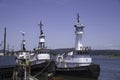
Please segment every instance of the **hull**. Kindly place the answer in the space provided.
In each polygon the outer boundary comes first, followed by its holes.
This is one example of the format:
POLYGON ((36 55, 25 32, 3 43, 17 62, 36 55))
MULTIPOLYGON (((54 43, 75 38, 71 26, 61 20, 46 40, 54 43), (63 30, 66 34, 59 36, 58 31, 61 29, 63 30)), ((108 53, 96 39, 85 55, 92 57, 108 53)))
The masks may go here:
POLYGON ((31 65, 31 75, 35 76, 42 75, 42 73, 47 73, 45 72, 50 73, 54 73, 55 71, 55 65, 53 60, 49 60, 47 61, 42 61, 42 63, 38 63, 38 64, 31 65))
POLYGON ((56 70, 56 74, 64 75, 68 75, 71 76, 69 75, 74 76, 79 76, 84 77, 84 76, 88 77, 97 78, 99 77, 100 70, 100 66, 96 64, 92 64, 88 66, 85 66, 74 67, 70 68, 72 67, 62 68, 59 67, 59 69, 57 66, 56 70))
POLYGON ((13 78, 14 68, 12 67, 8 68, 4 68, 0 69, 0 80, 5 80, 3 79, 10 80, 13 78))

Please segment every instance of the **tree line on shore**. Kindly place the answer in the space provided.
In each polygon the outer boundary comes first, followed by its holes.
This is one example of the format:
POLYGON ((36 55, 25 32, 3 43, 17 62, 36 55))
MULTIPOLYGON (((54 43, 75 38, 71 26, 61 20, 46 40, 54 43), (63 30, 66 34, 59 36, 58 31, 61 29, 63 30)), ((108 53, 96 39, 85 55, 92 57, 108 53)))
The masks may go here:
MULTIPOLYGON (((90 55, 107 55, 120 56, 120 50, 91 50, 90 53, 90 55)), ((55 49, 50 52, 55 55, 69 52, 74 50, 74 48, 62 48, 58 49, 55 49)))

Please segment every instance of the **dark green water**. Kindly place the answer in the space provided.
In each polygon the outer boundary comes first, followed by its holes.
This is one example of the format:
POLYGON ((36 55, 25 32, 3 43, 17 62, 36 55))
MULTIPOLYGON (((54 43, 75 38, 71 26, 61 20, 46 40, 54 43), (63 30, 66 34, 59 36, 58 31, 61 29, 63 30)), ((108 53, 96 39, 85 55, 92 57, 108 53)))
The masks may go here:
POLYGON ((93 56, 93 62, 100 65, 101 70, 100 71, 100 77, 99 75, 98 79, 93 79, 85 77, 80 77, 78 76, 79 77, 67 76, 63 75, 59 75, 59 77, 63 77, 64 79, 65 80, 120 80, 120 58, 111 57, 105 56, 93 56))

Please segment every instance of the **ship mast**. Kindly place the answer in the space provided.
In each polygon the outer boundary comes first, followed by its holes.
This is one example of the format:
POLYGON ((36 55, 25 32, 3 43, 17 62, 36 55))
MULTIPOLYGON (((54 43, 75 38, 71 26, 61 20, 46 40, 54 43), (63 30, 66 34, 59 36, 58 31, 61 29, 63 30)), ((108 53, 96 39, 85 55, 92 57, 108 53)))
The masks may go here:
POLYGON ((39 40, 38 49, 44 49, 45 47, 45 36, 43 32, 42 27, 43 25, 41 20, 39 25, 40 29, 40 33, 39 40))
POLYGON ((25 32, 21 32, 23 37, 21 48, 22 51, 25 51, 27 49, 25 47, 26 43, 25 38, 24 40, 25 32))
POLYGON ((78 12, 77 17, 77 24, 73 27, 75 27, 75 33, 76 37, 75 46, 75 50, 80 51, 78 50, 83 50, 82 38, 84 25, 80 23, 79 14, 78 12))
POLYGON ((4 29, 4 57, 6 54, 6 26, 4 29))

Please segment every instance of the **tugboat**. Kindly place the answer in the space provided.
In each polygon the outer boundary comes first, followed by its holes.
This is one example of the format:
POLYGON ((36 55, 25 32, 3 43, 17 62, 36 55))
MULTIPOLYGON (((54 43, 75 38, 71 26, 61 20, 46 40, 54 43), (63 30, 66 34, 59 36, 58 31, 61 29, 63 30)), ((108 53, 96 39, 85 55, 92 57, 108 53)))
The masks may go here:
POLYGON ((50 74, 54 74, 55 70, 55 64, 53 58, 52 60, 52 55, 50 53, 51 49, 47 49, 47 47, 45 45, 45 36, 43 32, 42 27, 43 25, 41 20, 39 25, 40 27, 40 33, 38 47, 34 49, 34 50, 30 56, 30 60, 31 70, 31 74, 35 76, 36 77, 40 75, 42 74, 40 73, 50 74))
POLYGON ((26 46, 26 40, 24 39, 25 33, 26 32, 21 32, 23 37, 21 46, 21 50, 17 51, 14 52, 14 54, 16 57, 17 58, 16 61, 19 66, 17 66, 17 79, 15 80, 19 79, 23 80, 22 79, 28 80, 31 75, 30 74, 31 70, 30 72, 30 66, 29 62, 30 56, 31 51, 26 50, 25 44, 26 46))
POLYGON ((82 40, 83 30, 85 26, 84 25, 80 23, 79 16, 79 14, 77 14, 77 24, 73 27, 75 27, 75 36, 76 34, 75 49, 72 51, 67 53, 59 54, 57 55, 56 62, 56 74, 61 74, 75 76, 85 76, 94 78, 98 78, 100 71, 100 66, 98 64, 94 64, 92 61, 92 57, 90 56, 90 52, 91 48, 89 47, 84 47, 82 43, 82 40))
POLYGON ((26 33, 21 31, 23 38, 21 46, 21 50, 15 52, 17 57, 17 59, 21 60, 28 59, 29 59, 30 55, 30 51, 27 51, 25 46, 26 44, 26 40, 24 38, 25 34, 26 33))

